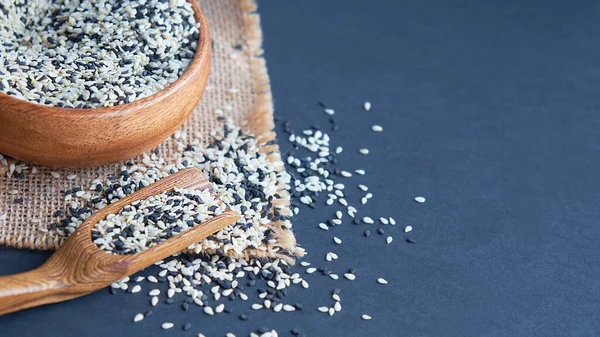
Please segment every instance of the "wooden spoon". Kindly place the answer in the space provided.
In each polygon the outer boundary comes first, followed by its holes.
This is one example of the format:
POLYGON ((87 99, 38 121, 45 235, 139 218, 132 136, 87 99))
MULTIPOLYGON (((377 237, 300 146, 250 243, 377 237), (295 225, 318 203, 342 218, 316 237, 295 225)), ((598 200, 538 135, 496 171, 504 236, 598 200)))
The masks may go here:
POLYGON ((110 285, 110 284, 149 266, 155 262, 180 252, 191 245, 216 232, 239 219, 239 215, 230 209, 225 212, 169 239, 147 250, 135 254, 123 255, 110 254, 96 246, 92 241, 91 230, 97 222, 104 219, 109 214, 114 214, 124 207, 138 200, 143 200, 149 197, 175 188, 204 190, 208 189, 212 191, 212 186, 206 177, 197 168, 190 168, 180 171, 138 191, 100 210, 87 219, 53 255, 39 268, 26 272, 0 278, 0 315, 36 306, 63 301, 82 296, 110 285))

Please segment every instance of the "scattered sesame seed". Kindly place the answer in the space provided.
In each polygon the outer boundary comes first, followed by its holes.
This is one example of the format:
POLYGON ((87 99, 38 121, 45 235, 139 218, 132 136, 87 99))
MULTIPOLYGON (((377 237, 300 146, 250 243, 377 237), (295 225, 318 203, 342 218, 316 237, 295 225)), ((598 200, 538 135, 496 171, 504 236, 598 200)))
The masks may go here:
POLYGON ((318 310, 318 311, 326 313, 327 311, 328 313, 329 308, 325 306, 321 306, 317 308, 318 310))
POLYGON ((364 185, 360 184, 359 186, 358 184, 359 189, 361 189, 363 191, 368 191, 368 187, 364 185))
POLYGON ((373 125, 371 129, 373 129, 371 130, 375 132, 379 132, 383 131, 383 129, 380 125, 373 125))
POLYGON ((364 314, 360 317, 364 320, 371 320, 372 318, 372 317, 366 314, 364 314))
POLYGON ((359 174, 360 175, 365 175, 366 172, 364 171, 366 170, 358 169, 354 171, 356 172, 355 173, 359 174))
POLYGON ((386 280, 383 278, 378 278, 377 281, 379 284, 388 284, 387 280, 386 280))
POLYGON ((412 226, 409 225, 404 228, 404 232, 407 233, 411 231, 412 231, 413 227, 412 229, 412 226))
POLYGON ((391 244, 393 240, 393 237, 389 236, 386 238, 386 243, 389 244, 391 244))
POLYGON ((344 277, 347 279, 353 281, 351 280, 355 280, 355 275, 351 273, 347 273, 343 275, 345 276, 344 277))
POLYGON ((333 237, 333 239, 334 243, 339 244, 343 243, 342 242, 342 240, 336 237, 333 237))
POLYGON ((334 115, 335 113, 336 112, 332 109, 328 108, 324 110, 326 114, 327 113, 329 115, 334 115))
POLYGON ((171 329, 174 325, 174 324, 170 322, 166 322, 161 325, 162 329, 166 330, 171 329))
POLYGON ((375 222, 369 217, 363 217, 362 220, 364 223, 368 224, 372 224, 375 222))
POLYGON ((363 106, 365 111, 370 111, 371 107, 371 103, 368 101, 366 101, 363 106))
POLYGON ((135 315, 133 319, 133 322, 138 322, 143 320, 144 319, 144 315, 141 313, 139 313, 135 315))
POLYGON ((318 223, 320 224, 318 225, 320 229, 325 230, 329 230, 329 228, 326 224, 322 223, 318 223))
POLYGON ((427 200, 424 197, 418 196, 419 197, 415 197, 414 200, 418 203, 423 203, 427 200))
POLYGON ((364 155, 370 154, 369 153, 369 149, 365 148, 362 148, 358 150, 359 152, 360 153, 364 155))

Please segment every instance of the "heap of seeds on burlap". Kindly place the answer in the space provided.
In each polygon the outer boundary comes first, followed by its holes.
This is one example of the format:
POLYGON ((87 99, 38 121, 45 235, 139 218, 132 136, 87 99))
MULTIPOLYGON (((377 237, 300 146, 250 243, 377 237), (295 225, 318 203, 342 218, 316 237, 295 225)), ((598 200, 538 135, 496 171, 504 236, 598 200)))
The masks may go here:
POLYGON ((72 108, 86 108, 105 107, 128 103, 151 95, 161 90, 181 76, 193 58, 199 37, 199 24, 195 20, 191 3, 185 0, 14 0, 0 3, 0 91, 17 98, 45 105, 72 108))
MULTIPOLYGON (((146 293, 149 297, 147 308, 131 315, 132 322, 141 322, 153 313, 153 307, 160 305, 173 306, 174 310, 187 311, 198 305, 206 316, 233 314, 233 309, 225 299, 248 301, 247 310, 233 315, 243 321, 251 320, 253 310, 269 310, 275 313, 291 312, 299 310, 313 310, 332 316, 342 310, 342 293, 339 287, 358 278, 368 278, 374 284, 387 285, 384 269, 380 275, 361 275, 359 270, 351 266, 339 267, 336 249, 344 241, 332 234, 330 251, 321 258, 314 256, 311 263, 302 257, 297 267, 292 266, 293 259, 304 255, 304 250, 286 251, 277 258, 267 259, 244 255, 246 250, 279 252, 278 237, 269 225, 274 221, 281 221, 284 231, 292 228, 289 218, 273 201, 280 198, 279 191, 287 190, 291 197, 292 214, 298 214, 302 208, 328 207, 332 209, 332 217, 315 223, 315 235, 329 235, 344 223, 356 224, 356 230, 347 230, 342 234, 364 236, 366 240, 378 240, 381 246, 393 245, 393 235, 404 235, 407 243, 415 243, 410 225, 395 227, 396 221, 393 217, 373 214, 359 215, 359 206, 351 205, 350 196, 366 204, 374 197, 365 184, 354 183, 355 175, 367 175, 365 169, 341 170, 336 159, 344 152, 344 147, 331 145, 328 130, 313 126, 298 133, 294 132, 289 122, 282 122, 283 132, 287 134, 286 157, 288 172, 282 169, 284 163, 269 161, 253 136, 229 122, 219 132, 213 132, 211 144, 201 144, 197 138, 188 139, 181 133, 175 134, 179 150, 175 157, 166 158, 154 152, 146 154, 140 162, 127 162, 116 176, 93 181, 88 190, 79 187, 66 191, 65 199, 70 207, 55 214, 61 220, 51 225, 50 229, 61 235, 69 236, 95 209, 101 208, 162 178, 188 167, 198 167, 208 176, 218 199, 242 216, 239 221, 195 245, 192 252, 181 254, 156 263, 158 270, 146 271, 137 276, 128 277, 111 285, 110 292, 146 293), (309 308, 301 303, 293 303, 286 299, 290 287, 310 288, 308 279, 321 276, 336 283, 318 306, 309 308), (360 227, 378 226, 376 239, 360 227)), ((339 128, 330 108, 321 103, 327 115, 330 132, 337 132, 339 128)), ((128 233, 120 249, 144 249, 128 233)), ((266 327, 250 332, 251 336, 277 336, 277 332, 266 327)), ((202 337, 201 327, 196 327, 191 318, 180 329, 186 331, 192 329, 202 337)), ((94 238, 112 242, 107 225, 104 230, 98 232, 94 238)), ((8 171, 23 174, 29 168, 22 163, 8 171)), ((172 322, 160 322, 156 328, 171 329, 176 325, 172 322)), ((357 319, 373 320, 367 307, 357 319)), ((118 216, 135 216, 133 209, 124 209, 118 216)), ((167 205, 171 197, 167 195, 153 199, 167 205)), ((292 335, 302 335, 298 329, 290 327, 292 335)), ((140 203, 134 212, 144 212, 140 203)), ((124 224, 114 227, 123 232, 124 224)), ((128 231, 136 232, 136 225, 128 231)))

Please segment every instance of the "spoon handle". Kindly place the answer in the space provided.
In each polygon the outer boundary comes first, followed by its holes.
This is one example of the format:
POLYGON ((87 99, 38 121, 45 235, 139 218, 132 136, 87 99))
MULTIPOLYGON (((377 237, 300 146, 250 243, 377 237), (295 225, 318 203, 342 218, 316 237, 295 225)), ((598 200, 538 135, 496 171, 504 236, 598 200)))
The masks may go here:
POLYGON ((82 295, 78 293, 74 293, 70 284, 64 282, 64 278, 58 276, 46 263, 39 268, 29 271, 23 273, 0 277, 0 315, 40 305, 62 301, 82 295))

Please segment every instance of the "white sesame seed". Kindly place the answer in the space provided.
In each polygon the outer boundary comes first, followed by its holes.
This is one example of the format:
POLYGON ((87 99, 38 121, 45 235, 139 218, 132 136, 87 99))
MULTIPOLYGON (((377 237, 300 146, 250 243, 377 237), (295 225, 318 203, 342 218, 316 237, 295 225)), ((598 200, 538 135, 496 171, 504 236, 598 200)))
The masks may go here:
POLYGON ((307 268, 306 271, 307 274, 311 274, 315 272, 317 269, 313 267, 309 267, 311 268, 307 268))
POLYGON ((393 240, 393 237, 389 236, 386 238, 386 243, 389 244, 391 244, 393 240))
POLYGON ((345 171, 342 171, 340 172, 343 177, 347 177, 347 178, 352 176, 353 175, 349 172, 345 171))
POLYGON ((252 304, 251 308, 255 310, 258 310, 263 308, 263 305, 256 303, 254 304, 252 304))
POLYGON ((52 176, 53 177, 56 179, 60 178, 60 175, 56 172, 50 172, 50 173, 52 176))
POLYGON ((413 227, 412 229, 412 226, 409 225, 404 228, 404 232, 407 233, 411 231, 412 231, 413 227))
POLYGON ((333 316, 335 312, 335 310, 332 306, 332 308, 329 308, 328 311, 329 316, 333 316))
POLYGON ((329 115, 334 115, 335 113, 336 112, 332 109, 328 108, 324 110, 326 114, 327 113, 329 115))
POLYGON ((371 103, 368 101, 366 101, 363 106, 365 111, 370 111, 371 107, 371 103))
POLYGON ((318 310, 318 311, 326 313, 327 311, 328 313, 329 308, 325 306, 321 306, 317 308, 318 310))
POLYGON ((339 302, 335 302, 334 307, 333 307, 336 312, 337 312, 341 311, 342 307, 341 308, 341 303, 339 302))
POLYGON ((369 153, 369 149, 365 148, 362 148, 358 150, 359 152, 360 153, 364 155, 370 154, 369 153))
POLYGON ((414 200, 418 203, 423 203, 427 200, 424 197, 418 196, 419 197, 415 197, 414 200))
POLYGON ((355 275, 351 273, 347 273, 343 275, 345 276, 344 277, 347 279, 353 281, 351 280, 355 280, 355 275))
POLYGON ((154 283, 158 283, 158 281, 156 277, 151 275, 147 277, 147 280, 150 282, 154 283))
POLYGON ((136 293, 140 291, 141 290, 141 286, 140 285, 136 285, 131 289, 131 293, 136 293))
POLYGON ((320 224, 318 225, 320 229, 324 230, 328 230, 329 228, 326 224, 322 223, 318 223, 320 224))
POLYGON ((364 223, 368 224, 372 224, 375 222, 369 217, 363 217, 362 220, 364 223))
POLYGON ((214 310, 216 313, 220 313, 224 311, 225 306, 222 302, 221 304, 217 305, 214 310))
POLYGON ((370 315, 364 314, 360 317, 364 320, 371 320, 372 318, 370 315))
POLYGON ((293 306, 288 304, 286 304, 283 306, 283 310, 287 312, 295 311, 297 309, 293 306))
POLYGON ((70 174, 65 177, 69 180, 73 180, 78 177, 77 176, 76 174, 70 174))
POLYGON ((361 184, 357 186, 363 191, 368 191, 368 187, 364 185, 361 184))
POLYGON ((160 294, 160 290, 158 289, 154 289, 150 291, 148 295, 151 296, 158 296, 160 294))
POLYGON ((342 242, 342 240, 336 237, 333 237, 333 239, 334 243, 339 244, 343 243, 342 242))
POLYGON ((310 263, 306 261, 304 261, 300 262, 301 267, 302 266, 306 266, 304 267, 309 266, 310 266, 310 263))
POLYGON ((389 222, 387 218, 381 217, 380 216, 379 220, 382 224, 386 225, 390 223, 389 222))
POLYGON ((339 295, 335 293, 333 294, 332 295, 332 299, 336 301, 341 301, 341 299, 339 295))
POLYGON ((143 320, 144 319, 144 315, 141 313, 139 313, 135 315, 133 319, 133 322, 138 322, 143 320))
POLYGON ((167 330, 173 328, 174 324, 170 322, 166 322, 161 325, 162 329, 167 330))
POLYGON ((396 222, 394 218, 390 217, 389 218, 389 223, 392 225, 396 225, 396 222))
POLYGON ((373 125, 371 129, 373 129, 371 130, 375 132, 379 132, 383 131, 383 129, 380 125, 373 125))
POLYGON ((366 172, 364 171, 366 170, 358 169, 354 171, 356 172, 355 173, 359 174, 360 175, 365 175, 366 172))
POLYGON ((379 284, 388 284, 387 280, 386 280, 383 278, 378 278, 377 281, 379 284))
POLYGON ((329 275, 329 276, 331 279, 338 280, 339 276, 336 274, 332 273, 330 274, 329 275))

